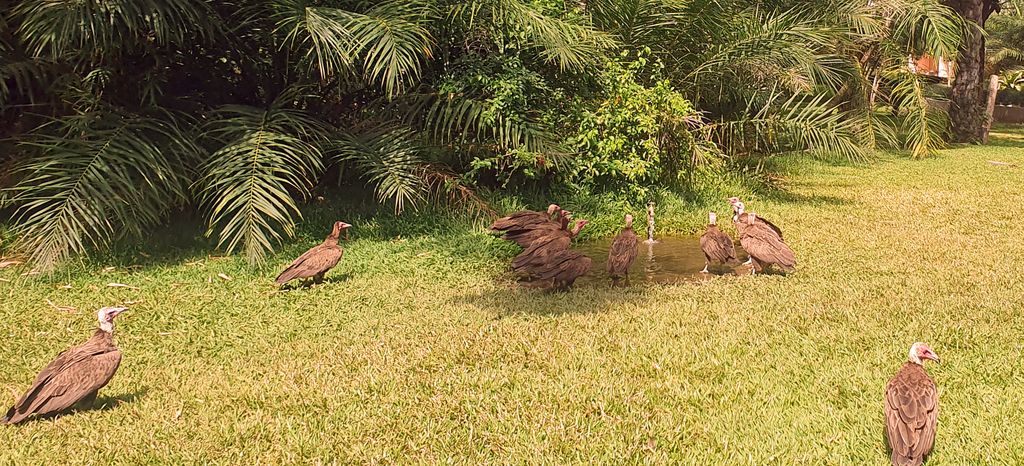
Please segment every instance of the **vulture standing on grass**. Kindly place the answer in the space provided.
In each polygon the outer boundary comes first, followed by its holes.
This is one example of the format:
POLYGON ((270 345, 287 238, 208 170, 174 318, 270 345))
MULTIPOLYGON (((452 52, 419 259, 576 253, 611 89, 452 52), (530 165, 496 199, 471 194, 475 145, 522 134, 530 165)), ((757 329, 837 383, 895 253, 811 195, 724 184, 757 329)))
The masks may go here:
POLYGON ((909 354, 909 360, 888 383, 885 390, 885 402, 886 438, 891 451, 891 461, 894 466, 919 466, 931 451, 934 445, 938 412, 938 395, 936 386, 923 367, 923 359, 939 362, 939 358, 926 344, 918 342, 912 345, 909 354))
MULTIPOLYGON (((730 197, 729 201, 734 213, 733 219, 734 223, 741 223, 745 222, 750 214, 746 213, 744 203, 737 197, 730 197)), ((773 223, 762 217, 757 217, 756 221, 770 227, 782 240, 783 236, 780 228, 773 224, 773 223)))
POLYGON ((712 263, 719 264, 728 264, 736 261, 735 247, 731 238, 717 227, 717 214, 714 212, 709 212, 709 223, 704 234, 700 237, 700 243, 701 249, 706 259, 706 264, 701 273, 709 273, 708 268, 712 263))
POLYGON ((527 248, 537 240, 551 233, 556 232, 567 233, 568 225, 571 218, 571 212, 566 210, 560 210, 558 214, 558 221, 551 220, 534 224, 530 227, 507 230, 503 239, 514 242, 523 248, 527 248))
POLYGON ((518 230, 531 229, 539 224, 552 221, 553 216, 562 209, 556 204, 550 204, 546 212, 530 211, 519 211, 498 219, 494 221, 490 227, 491 230, 502 232, 506 232, 510 230, 518 230))
POLYGON ((348 238, 348 229, 352 226, 342 221, 338 221, 333 224, 332 232, 322 243, 310 249, 290 264, 275 280, 278 285, 282 285, 294 279, 307 279, 312 278, 314 283, 321 283, 326 272, 336 266, 342 257, 344 251, 338 245, 340 235, 343 230, 348 238))
POLYGON ((518 272, 527 272, 546 263, 550 257, 559 251, 569 248, 572 238, 576 237, 585 225, 590 223, 586 220, 577 220, 571 231, 559 229, 546 231, 545 235, 535 240, 513 260, 512 265, 513 269, 518 272))
POLYGON ((97 312, 99 326, 91 338, 82 344, 64 351, 42 370, 26 393, 8 411, 0 423, 16 424, 33 415, 45 415, 63 412, 80 402, 89 406, 95 401, 98 391, 108 383, 117 371, 122 355, 113 340, 114 318, 127 309, 123 307, 104 307, 97 312))
POLYGON ((541 280, 552 280, 552 289, 566 290, 572 286, 576 279, 588 272, 592 265, 592 259, 584 254, 570 249, 563 249, 553 254, 544 265, 528 270, 531 275, 541 280))
POLYGON ((632 227, 634 217, 630 214, 625 214, 625 225, 622 231, 616 237, 611 245, 608 255, 607 267, 606 268, 609 275, 613 280, 628 278, 629 269, 637 257, 638 252, 637 247, 638 241, 637 236, 632 227))
POLYGON ((745 221, 741 221, 736 224, 739 231, 741 245, 748 254, 750 258, 747 263, 752 265, 751 274, 761 271, 773 264, 778 265, 783 271, 788 272, 795 270, 796 261, 794 253, 782 239, 768 224, 758 221, 756 214, 751 212, 744 217, 745 221))

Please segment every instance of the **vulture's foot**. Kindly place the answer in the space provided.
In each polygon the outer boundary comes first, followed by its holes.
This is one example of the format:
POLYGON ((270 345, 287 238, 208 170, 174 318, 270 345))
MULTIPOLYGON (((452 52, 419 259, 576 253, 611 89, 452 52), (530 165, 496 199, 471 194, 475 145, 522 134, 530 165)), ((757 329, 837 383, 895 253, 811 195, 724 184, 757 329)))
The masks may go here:
POLYGON ((707 262, 705 266, 699 273, 705 274, 708 274, 709 272, 709 265, 707 262))

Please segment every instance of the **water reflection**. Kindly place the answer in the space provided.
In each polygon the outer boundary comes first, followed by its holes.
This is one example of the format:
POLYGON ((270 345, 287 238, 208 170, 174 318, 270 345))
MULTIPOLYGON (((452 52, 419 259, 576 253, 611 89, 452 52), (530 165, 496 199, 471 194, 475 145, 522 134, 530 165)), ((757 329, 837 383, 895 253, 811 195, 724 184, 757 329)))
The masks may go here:
MULTIPOLYGON (((749 273, 749 266, 711 266, 710 270, 713 274, 703 274, 699 272, 705 267, 705 259, 699 245, 699 235, 685 237, 663 237, 653 244, 642 242, 638 245, 639 251, 637 258, 630 270, 630 280, 631 284, 646 283, 667 284, 710 279, 717 275, 727 275, 749 273)), ((589 273, 577 280, 577 284, 607 282, 611 280, 606 271, 607 254, 614 237, 575 245, 574 248, 593 258, 593 265, 589 273)), ((747 254, 737 245, 737 256, 740 262, 746 261, 747 254)))

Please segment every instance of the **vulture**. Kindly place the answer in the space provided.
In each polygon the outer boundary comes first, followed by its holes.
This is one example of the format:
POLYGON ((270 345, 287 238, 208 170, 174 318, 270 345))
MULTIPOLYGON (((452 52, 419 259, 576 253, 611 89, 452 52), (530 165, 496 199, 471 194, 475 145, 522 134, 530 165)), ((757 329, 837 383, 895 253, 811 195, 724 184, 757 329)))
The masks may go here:
POLYGON ((796 261, 794 253, 782 239, 768 224, 757 221, 756 213, 746 213, 745 221, 737 222, 741 245, 751 258, 746 263, 752 265, 751 274, 760 271, 773 264, 777 264, 780 268, 787 272, 795 270, 796 261))
MULTIPOLYGON (((746 220, 746 216, 750 215, 745 212, 745 204, 737 197, 730 197, 729 201, 734 212, 733 219, 734 223, 740 223, 746 220)), ((756 221, 770 227, 782 240, 783 236, 780 228, 762 217, 758 217, 756 221)))
POLYGON ((568 225, 572 215, 570 211, 564 210, 560 210, 558 215, 559 221, 547 221, 534 224, 526 228, 520 228, 507 230, 505 234, 504 239, 514 242, 523 248, 527 248, 537 240, 551 233, 556 232, 567 233, 568 225))
POLYGON ((926 344, 918 342, 912 345, 909 352, 909 360, 888 383, 885 390, 885 407, 886 437, 891 453, 892 466, 917 466, 922 464, 926 456, 931 452, 934 445, 938 412, 938 395, 936 386, 923 367, 923 360, 928 359, 939 363, 939 358, 926 344))
POLYGON ((708 269, 711 263, 722 264, 734 263, 737 260, 735 252, 735 248, 731 238, 717 227, 717 214, 714 212, 709 212, 709 223, 704 234, 700 237, 700 247, 706 259, 706 264, 701 273, 709 273, 708 269))
POLYGON ((635 260, 638 252, 637 247, 638 241, 637 236, 632 227, 634 217, 630 214, 625 214, 625 225, 623 229, 616 237, 613 241, 609 250, 606 270, 611 278, 615 280, 628 277, 629 268, 635 260))
POLYGON ((519 211, 498 219, 493 222, 489 229, 501 232, 506 232, 510 230, 516 230, 531 229, 538 224, 551 221, 556 212, 562 209, 556 204, 550 204, 547 209, 546 213, 535 211, 519 211))
POLYGON ((23 421, 33 415, 45 415, 63 412, 80 402, 85 405, 90 405, 95 401, 98 391, 108 383, 117 371, 122 355, 113 340, 114 318, 127 309, 123 307, 104 307, 97 312, 99 326, 90 339, 61 353, 42 370, 28 390, 7 412, 0 423, 15 424, 23 421))
POLYGON ((551 255, 547 263, 528 270, 531 275, 542 280, 552 280, 552 288, 560 290, 566 290, 572 286, 576 279, 585 274, 591 269, 592 259, 582 253, 569 249, 563 249, 551 255))
POLYGON ((341 221, 336 221, 333 226, 332 231, 322 243, 310 249, 292 262, 275 280, 276 284, 281 285, 295 279, 307 279, 312 278, 314 283, 321 283, 326 272, 335 267, 342 257, 344 251, 338 245, 340 233, 344 230, 347 238, 349 229, 351 225, 341 221))
POLYGON ((512 266, 515 271, 528 273, 532 268, 542 266, 554 253, 569 248, 571 239, 577 236, 584 226, 590 222, 586 220, 577 220, 571 231, 559 229, 545 231, 544 235, 534 241, 512 261, 512 266))

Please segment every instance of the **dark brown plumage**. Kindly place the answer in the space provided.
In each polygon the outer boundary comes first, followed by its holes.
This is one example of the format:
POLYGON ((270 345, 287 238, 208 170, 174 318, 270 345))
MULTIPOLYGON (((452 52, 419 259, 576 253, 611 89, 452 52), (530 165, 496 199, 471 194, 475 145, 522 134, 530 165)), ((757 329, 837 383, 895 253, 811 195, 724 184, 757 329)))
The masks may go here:
POLYGON ((563 249, 553 254, 544 265, 531 271, 531 275, 541 280, 552 280, 552 288, 562 290, 570 288, 579 277, 587 273, 592 265, 592 259, 581 253, 570 249, 563 249))
POLYGON ((630 214, 625 214, 625 225, 622 231, 616 237, 611 244, 608 255, 608 259, 606 269, 610 277, 614 279, 627 278, 629 269, 635 260, 638 252, 637 247, 638 241, 637 236, 632 227, 634 217, 630 214))
POLYGON ((938 411, 938 393, 934 381, 929 377, 922 364, 924 358, 938 362, 938 356, 924 343, 915 343, 910 350, 909 360, 889 382, 886 387, 885 399, 886 438, 891 451, 891 461, 894 466, 917 466, 922 464, 925 458, 933 449, 936 431, 938 411))
POLYGON ((709 223, 704 234, 700 237, 700 243, 701 249, 706 259, 706 263, 705 268, 700 272, 708 274, 708 268, 712 263, 717 264, 725 264, 732 263, 736 261, 735 247, 731 238, 717 227, 717 216, 715 212, 709 212, 709 223))
POLYGON ((90 404, 95 400, 98 390, 104 387, 117 371, 122 355, 113 340, 113 319, 126 309, 122 307, 107 307, 99 310, 98 317, 100 325, 89 340, 63 352, 42 370, 26 393, 8 410, 5 416, 0 422, 8 424, 15 424, 23 421, 33 415, 46 415, 64 412, 79 402, 90 404))
POLYGON ((310 249, 290 264, 275 280, 278 285, 282 285, 294 279, 305 279, 312 278, 315 283, 321 283, 326 272, 335 267, 342 257, 344 251, 338 245, 341 231, 346 231, 352 226, 344 222, 338 221, 333 226, 331 234, 320 244, 310 249))
POLYGON ((743 222, 736 223, 740 238, 741 245, 750 257, 750 262, 753 266, 750 273, 759 272, 773 264, 778 265, 783 271, 790 272, 795 270, 796 261, 794 253, 776 232, 765 223, 757 222, 756 214, 750 212, 743 222))
MULTIPOLYGON (((744 223, 748 221, 749 214, 745 212, 745 205, 738 197, 733 197, 729 199, 734 215, 733 219, 735 223, 744 223)), ((783 235, 781 229, 777 226, 763 217, 757 216, 755 221, 769 227, 772 230, 778 235, 780 239, 783 239, 783 235)))
POLYGON ((559 219, 557 222, 553 221, 547 221, 534 224, 525 228, 519 228, 507 230, 503 238, 513 242, 524 248, 528 248, 532 244, 539 239, 554 232, 562 231, 566 232, 571 215, 570 211, 562 210, 559 213, 559 219))
POLYGON ((576 237, 585 225, 590 223, 586 220, 577 220, 572 230, 547 230, 544 235, 534 241, 512 261, 512 266, 515 271, 528 274, 530 269, 541 266, 546 262, 550 256, 561 250, 569 248, 572 238, 576 237))
POLYGON ((494 221, 490 227, 491 230, 502 232, 513 230, 531 229, 538 224, 553 221, 552 216, 557 212, 561 210, 557 204, 550 204, 546 212, 530 211, 519 211, 498 219, 494 221))

